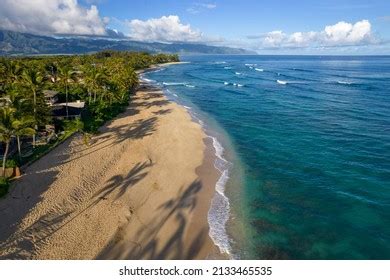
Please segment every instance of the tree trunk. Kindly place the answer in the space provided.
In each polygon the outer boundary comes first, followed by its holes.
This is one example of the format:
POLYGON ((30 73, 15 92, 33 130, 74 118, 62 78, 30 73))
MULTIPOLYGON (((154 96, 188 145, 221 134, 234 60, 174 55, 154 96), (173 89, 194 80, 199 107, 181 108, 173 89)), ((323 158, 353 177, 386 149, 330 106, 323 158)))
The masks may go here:
POLYGON ((20 136, 16 136, 17 140, 18 151, 19 159, 21 159, 21 147, 20 136))
POLYGON ((90 104, 91 104, 92 98, 90 90, 88 89, 89 103, 90 104))
POLYGON ((66 83, 65 87, 66 91, 66 114, 67 120, 69 118, 68 105, 68 87, 66 83))
MULTIPOLYGON (((32 137, 33 137, 33 148, 35 148, 36 144, 36 134, 34 133, 32 137)), ((37 126, 35 126, 36 132, 37 130, 37 126)))
MULTIPOLYGON (((35 121, 37 121, 36 114, 37 110, 36 109, 36 93, 37 92, 33 91, 34 97, 34 115, 35 121)), ((36 138, 34 133, 33 138, 33 148, 35 148, 36 144, 36 138)), ((37 125, 35 127, 37 132, 37 125)))
POLYGON ((7 157, 8 152, 9 148, 9 146, 10 142, 8 140, 6 143, 5 153, 4 151, 3 161, 2 168, 3 177, 5 177, 5 169, 7 157))
POLYGON ((37 110, 36 109, 36 102, 37 104, 36 99, 36 93, 34 89, 33 93, 33 97, 34 107, 34 113, 35 115, 37 110))

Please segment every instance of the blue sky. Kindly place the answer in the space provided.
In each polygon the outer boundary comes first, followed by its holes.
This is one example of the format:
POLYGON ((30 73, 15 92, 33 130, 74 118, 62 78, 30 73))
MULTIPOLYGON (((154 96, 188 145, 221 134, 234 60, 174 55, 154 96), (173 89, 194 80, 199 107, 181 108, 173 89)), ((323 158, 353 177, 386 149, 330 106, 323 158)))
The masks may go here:
MULTIPOLYGON (((119 19, 139 19, 146 20, 150 18, 159 18, 165 15, 178 15, 182 22, 191 24, 191 27, 196 28, 207 34, 216 35, 233 38, 239 37, 245 34, 256 34, 268 32, 272 30, 281 29, 287 32, 320 30, 327 25, 335 24, 340 21, 354 22, 364 19, 368 19, 382 35, 390 37, 390 1, 386 0, 377 1, 373 0, 369 1, 344 1, 340 0, 334 1, 287 1, 278 0, 268 1, 250 0, 198 1, 181 1, 167 0, 163 1, 143 0, 134 0, 130 1, 120 0, 100 0, 98 6, 102 16, 113 16, 119 19), (215 4, 216 8, 210 9, 200 8, 197 14, 187 11, 198 3, 209 4, 215 4), (381 18, 388 16, 387 22, 381 18)), ((115 24, 110 24, 114 27, 121 28, 115 24)))
POLYGON ((44 0, 0 0, 4 9, 0 13, 0 28, 46 34, 79 34, 102 35, 107 28, 115 29, 136 40, 169 42, 178 41, 197 42, 247 48, 262 53, 276 53, 309 54, 313 53, 336 54, 390 54, 390 1, 380 0, 363 1, 359 0, 303 1, 286 1, 276 0, 270 1, 240 0, 209 1, 171 0, 160 1, 154 0, 44 0), (32 1, 31 9, 20 9, 21 5, 30 5, 32 1), (46 26, 43 18, 49 18, 46 26))

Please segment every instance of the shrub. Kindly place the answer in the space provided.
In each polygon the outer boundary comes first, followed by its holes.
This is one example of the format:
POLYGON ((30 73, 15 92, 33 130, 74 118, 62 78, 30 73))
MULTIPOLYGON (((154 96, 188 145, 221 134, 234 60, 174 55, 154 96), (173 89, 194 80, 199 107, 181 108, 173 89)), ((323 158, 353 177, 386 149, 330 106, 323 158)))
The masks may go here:
POLYGON ((78 118, 77 118, 73 120, 65 120, 64 123, 64 127, 65 131, 73 132, 82 131, 84 127, 84 123, 78 118))
POLYGON ((2 177, 0 177, 0 197, 2 197, 6 195, 8 191, 9 187, 9 182, 6 178, 2 177))
POLYGON ((18 166, 17 162, 15 161, 17 160, 9 159, 6 161, 6 168, 14 168, 18 166))

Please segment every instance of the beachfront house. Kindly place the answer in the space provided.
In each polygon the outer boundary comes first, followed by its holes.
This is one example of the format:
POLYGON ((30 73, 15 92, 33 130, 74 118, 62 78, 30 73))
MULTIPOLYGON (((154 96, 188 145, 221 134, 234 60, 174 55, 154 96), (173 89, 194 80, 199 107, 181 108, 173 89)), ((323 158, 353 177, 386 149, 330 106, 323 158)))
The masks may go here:
POLYGON ((50 106, 52 110, 52 117, 59 120, 66 119, 68 115, 68 119, 73 119, 79 117, 81 117, 83 112, 85 108, 85 102, 79 100, 75 102, 62 103, 58 103, 59 99, 58 96, 59 92, 52 90, 45 90, 43 91, 46 103, 46 104, 50 106), (68 107, 68 111, 67 109, 66 107, 68 107))
POLYGON ((81 118, 83 114, 85 111, 85 102, 79 100, 75 102, 61 103, 57 103, 52 106, 52 114, 53 118, 60 120, 66 119, 70 119, 81 118), (66 105, 68 107, 68 111, 66 107, 66 105))

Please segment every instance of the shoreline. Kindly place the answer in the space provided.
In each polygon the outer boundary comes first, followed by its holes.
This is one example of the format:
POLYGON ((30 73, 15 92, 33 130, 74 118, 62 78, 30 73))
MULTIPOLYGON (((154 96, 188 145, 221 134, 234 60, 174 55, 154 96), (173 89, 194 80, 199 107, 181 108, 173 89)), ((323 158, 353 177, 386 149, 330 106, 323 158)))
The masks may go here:
MULTIPOLYGON (((210 259, 230 259, 234 258, 230 242, 230 237, 228 233, 227 225, 231 217, 230 208, 230 202, 225 192, 226 185, 230 179, 231 173, 230 167, 232 163, 224 157, 224 152, 225 148, 220 141, 220 133, 207 123, 204 122, 199 116, 200 111, 193 111, 192 105, 187 106, 178 102, 176 93, 173 102, 177 103, 179 106, 184 107, 194 122, 200 125, 204 133, 205 152, 203 164, 197 170, 198 176, 208 178, 212 173, 213 181, 208 185, 214 185, 213 189, 213 193, 210 193, 211 198, 206 215, 209 228, 209 237, 213 243, 214 249, 210 259)), ((143 74, 153 72, 158 72, 164 70, 164 66, 168 66, 178 64, 191 63, 189 62, 176 62, 157 65, 153 65, 152 67, 139 72, 140 79, 149 84, 154 84, 155 81, 144 77, 143 74)), ((170 93, 163 93, 170 98, 170 93)))
POLYGON ((26 169, 26 173, 12 188, 6 198, 0 201, 0 210, 4 220, 0 226, 0 258, 35 259, 220 259, 218 250, 208 235, 209 228, 207 216, 218 178, 217 172, 210 172, 213 161, 211 153, 207 153, 207 138, 199 124, 195 123, 185 108, 167 99, 161 89, 143 83, 125 113, 103 126, 90 147, 83 146, 81 137, 76 135, 70 138, 26 169), (138 127, 132 128, 134 122, 141 122, 138 127))

